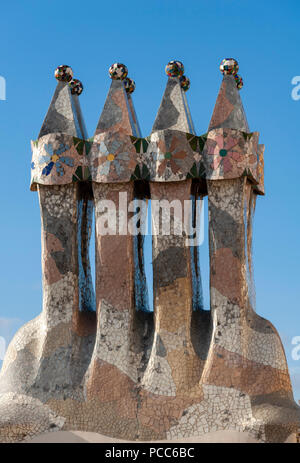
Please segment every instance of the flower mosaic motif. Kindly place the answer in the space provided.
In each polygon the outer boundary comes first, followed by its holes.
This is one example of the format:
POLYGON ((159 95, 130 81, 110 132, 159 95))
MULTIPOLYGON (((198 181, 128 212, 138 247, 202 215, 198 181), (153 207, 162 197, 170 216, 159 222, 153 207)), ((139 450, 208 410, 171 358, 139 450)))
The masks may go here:
POLYGON ((62 154, 70 149, 69 145, 60 144, 59 148, 54 150, 52 143, 47 143, 49 144, 44 144, 44 148, 48 155, 41 156, 39 162, 42 166, 45 162, 46 164, 42 171, 42 175, 48 176, 51 172, 54 166, 56 169, 56 171, 59 176, 64 176, 64 169, 62 164, 72 167, 74 164, 73 158, 66 156, 62 156, 62 154))
POLYGON ((93 181, 129 181, 132 174, 137 164, 137 157, 136 152, 129 137, 113 137, 113 140, 109 137, 105 137, 98 143, 94 143, 91 150, 90 165, 93 181))
POLYGON ((206 144, 206 154, 208 155, 215 156, 210 165, 213 170, 217 170, 222 165, 224 174, 230 172, 235 165, 240 163, 244 161, 244 155, 240 145, 239 144, 239 139, 232 136, 217 135, 214 139, 208 138, 206 144))
POLYGON ((124 163, 130 159, 129 153, 125 152, 121 152, 116 155, 116 152, 122 144, 118 141, 114 141, 107 144, 107 145, 103 142, 99 143, 99 148, 98 157, 95 162, 99 167, 99 171, 100 175, 108 175, 111 169, 114 168, 116 171, 117 175, 121 175, 125 168, 124 163))
POLYGON ((85 181, 90 178, 89 167, 89 162, 88 155, 93 144, 91 139, 85 140, 81 139, 65 134, 54 133, 48 134, 38 140, 32 141, 32 153, 33 151, 31 166, 31 190, 35 191, 38 184, 51 185, 59 184, 60 185, 67 184, 76 181, 85 181))
POLYGON ((187 156, 187 152, 182 149, 179 137, 174 136, 170 144, 168 149, 167 143, 162 140, 158 140, 157 145, 158 150, 152 154, 154 161, 157 161, 159 165, 157 171, 158 175, 162 176, 167 168, 170 168, 173 174, 178 174, 182 169, 184 160, 187 156))

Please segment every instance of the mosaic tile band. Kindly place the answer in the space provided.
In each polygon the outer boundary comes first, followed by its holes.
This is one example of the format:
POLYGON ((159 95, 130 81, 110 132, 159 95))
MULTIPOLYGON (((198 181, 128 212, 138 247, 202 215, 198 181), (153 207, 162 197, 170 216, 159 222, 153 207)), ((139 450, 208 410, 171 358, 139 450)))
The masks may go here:
POLYGON ((133 180, 137 169, 142 173, 140 177, 152 181, 178 181, 187 178, 223 179, 236 178, 246 175, 255 184, 262 184, 258 189, 263 193, 263 180, 260 164, 263 158, 263 152, 258 143, 259 132, 247 133, 235 130, 222 128, 209 131, 206 135, 199 137, 179 131, 173 130, 156 131, 146 138, 141 138, 125 135, 120 132, 111 134, 106 132, 97 136, 97 142, 90 140, 84 140, 66 135, 49 134, 32 143, 31 184, 31 189, 35 190, 37 184, 48 185, 59 185, 73 182, 91 180, 95 182, 118 183, 133 180), (199 165, 203 166, 203 170, 200 175, 199 165), (191 173, 194 165, 196 169, 194 175, 191 173))

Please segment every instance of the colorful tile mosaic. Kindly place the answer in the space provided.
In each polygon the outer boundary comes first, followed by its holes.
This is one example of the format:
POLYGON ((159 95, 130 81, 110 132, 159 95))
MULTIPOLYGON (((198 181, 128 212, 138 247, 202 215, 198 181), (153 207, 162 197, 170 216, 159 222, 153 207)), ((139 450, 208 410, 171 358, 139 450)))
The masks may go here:
POLYGON ((79 95, 81 94, 83 90, 83 86, 80 80, 76 79, 71 79, 73 80, 69 81, 69 86, 71 89, 71 93, 74 95, 79 95))
POLYGON ((243 87, 244 83, 243 85, 243 80, 241 76, 237 74, 234 75, 234 76, 237 86, 237 87, 239 90, 243 87))
POLYGON ((226 58, 224 59, 223 59, 220 65, 220 71, 225 75, 234 75, 238 73, 239 67, 238 63, 235 59, 231 58, 226 58))
POLYGON ((67 65, 61 65, 57 67, 54 73, 56 79, 60 81, 67 82, 68 82, 72 79, 73 75, 73 71, 71 67, 67 65))
POLYGON ((60 185, 72 183, 77 167, 88 168, 88 154, 92 146, 89 141, 83 140, 64 134, 49 134, 44 136, 36 141, 31 142, 32 148, 31 179, 31 190, 37 190, 37 184, 48 185, 60 185))
POLYGON ((188 78, 184 75, 182 76, 181 76, 179 80, 180 80, 181 88, 185 91, 189 90, 190 86, 190 79, 188 78))
POLYGON ((206 179, 222 179, 237 178, 243 175, 245 169, 249 169, 254 177, 257 178, 257 172, 256 174, 257 164, 258 133, 246 134, 236 130, 219 128, 219 129, 212 130, 208 133, 203 154, 206 167, 206 179))
POLYGON ((126 92, 130 94, 134 92, 135 90, 135 82, 131 79, 127 77, 123 80, 126 92))
POLYGON ((130 136, 123 135, 122 133, 111 135, 103 133, 101 137, 98 137, 98 142, 93 144, 91 150, 89 157, 89 163, 93 182, 117 183, 129 181, 138 163, 138 156, 135 148, 131 140, 130 136))
POLYGON ((170 77, 179 77, 183 75, 184 73, 184 68, 183 63, 177 60, 172 60, 166 65, 165 70, 166 74, 170 77))
MULTIPOLYGON (((145 162, 150 172, 150 177, 151 181, 176 181, 184 179, 187 175, 196 159, 200 156, 198 152, 192 149, 193 144, 188 139, 186 133, 175 130, 166 130, 162 131, 156 131, 150 136, 150 140, 144 162, 145 162)), ((197 145, 195 147, 197 150, 197 145)))
POLYGON ((153 125, 152 132, 169 129, 195 134, 194 128, 185 92, 182 89, 179 78, 170 78, 167 82, 164 94, 157 114, 153 125))
POLYGON ((127 68, 124 64, 120 63, 115 63, 110 66, 109 71, 110 78, 116 80, 123 80, 127 77, 128 73, 128 69, 127 68))
POLYGON ((141 136, 139 127, 131 97, 132 96, 125 91, 124 81, 118 80, 112 80, 111 86, 95 132, 94 138, 95 142, 102 133, 112 132, 113 133, 121 132, 127 135, 132 135, 137 137, 141 136))
MULTIPOLYGON (((33 143, 31 190, 38 189, 42 223, 43 310, 39 316, 22 327, 9 345, 0 374, 0 442, 20 442, 47 431, 70 430, 88 431, 131 441, 200 439, 217 431, 243 432, 261 442, 292 442, 299 428, 300 408, 294 401, 286 359, 281 340, 274 326, 255 312, 252 254, 252 227, 257 196, 264 194, 264 145, 260 144, 258 132, 250 132, 234 76, 237 65, 225 59, 223 80, 208 132, 199 137, 195 134, 185 95, 178 79, 169 79, 150 137, 142 138, 131 98, 120 76, 125 75, 121 64, 111 71, 116 72, 93 139, 78 136, 78 127, 85 127, 77 100, 63 83, 59 83, 39 139, 33 143), (125 193, 127 208, 140 195, 147 210, 147 199, 162 201, 183 206, 193 197, 193 206, 183 218, 173 207, 161 209, 161 222, 171 224, 169 235, 159 233, 159 224, 152 214, 152 246, 154 314, 140 309, 147 297, 141 291, 145 284, 142 238, 128 233, 103 234, 101 229, 104 218, 102 200, 119 204, 120 193, 125 193), (210 311, 195 305, 195 292, 201 293, 201 273, 198 247, 189 245, 186 239, 184 219, 199 225, 195 209, 196 199, 208 195, 210 280, 210 311), (95 295, 92 286, 89 259, 89 244, 93 219, 95 207, 96 272, 95 295)), ((125 217, 117 213, 116 226, 121 227, 125 217)))

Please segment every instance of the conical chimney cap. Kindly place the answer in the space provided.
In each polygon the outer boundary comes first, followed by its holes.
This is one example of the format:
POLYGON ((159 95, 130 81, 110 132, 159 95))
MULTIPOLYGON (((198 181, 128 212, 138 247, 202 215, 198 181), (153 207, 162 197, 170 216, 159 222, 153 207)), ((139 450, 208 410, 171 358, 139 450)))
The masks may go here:
POLYGON ((223 74, 223 79, 208 130, 219 128, 229 128, 249 132, 249 127, 239 91, 243 84, 241 77, 237 74, 238 66, 236 61, 231 58, 221 61, 220 69, 223 74))
POLYGON ((166 74, 168 75, 168 79, 165 91, 152 129, 152 132, 169 129, 178 130, 189 133, 195 133, 194 127, 186 97, 185 91, 188 90, 190 83, 189 79, 183 75, 184 68, 181 62, 173 60, 169 62, 166 67, 166 74))
POLYGON ((39 138, 50 133, 65 133, 83 139, 87 138, 87 133, 82 114, 78 97, 82 91, 83 87, 80 81, 76 79, 72 79, 73 75, 72 69, 66 65, 60 65, 55 71, 55 76, 58 81, 53 97, 39 134, 39 138))

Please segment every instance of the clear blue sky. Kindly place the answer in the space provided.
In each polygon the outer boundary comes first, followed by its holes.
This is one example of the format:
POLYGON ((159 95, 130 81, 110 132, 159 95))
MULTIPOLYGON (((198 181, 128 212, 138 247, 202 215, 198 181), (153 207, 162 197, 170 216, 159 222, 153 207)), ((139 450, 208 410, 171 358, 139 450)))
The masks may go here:
MULTIPOLYGON (((29 191, 31 150, 29 140, 37 137, 56 84, 52 73, 58 64, 69 64, 73 68, 75 76, 83 81, 85 89, 80 99, 90 137, 95 129, 110 83, 107 72, 109 65, 117 61, 126 63, 130 75, 136 82, 134 101, 143 134, 149 133, 164 90, 166 79, 163 66, 171 59, 181 59, 191 80, 191 88, 187 94, 197 134, 204 133, 207 129, 222 78, 217 66, 223 57, 232 56, 238 60, 245 84, 241 93, 251 130, 258 130, 265 145, 265 173, 266 197, 258 199, 254 231, 254 256, 257 302, 257 312, 274 323, 282 338, 285 347, 295 391, 295 398, 300 400, 300 361, 293 361, 291 339, 300 334, 299 287, 299 257, 300 221, 299 208, 300 102, 291 98, 292 78, 300 74, 299 32, 300 2, 296 0, 191 0, 187 2, 172 0, 90 1, 23 1, 19 0, 1 5, 0 28, 1 40, 0 73, 7 81, 7 101, 0 101, 0 138, 2 160, 0 249, 1 253, 0 282, 1 288, 0 335, 10 337, 20 325, 36 316, 41 311, 40 220, 37 194, 29 191)), ((206 303, 208 303, 207 234, 203 250, 206 303)))

